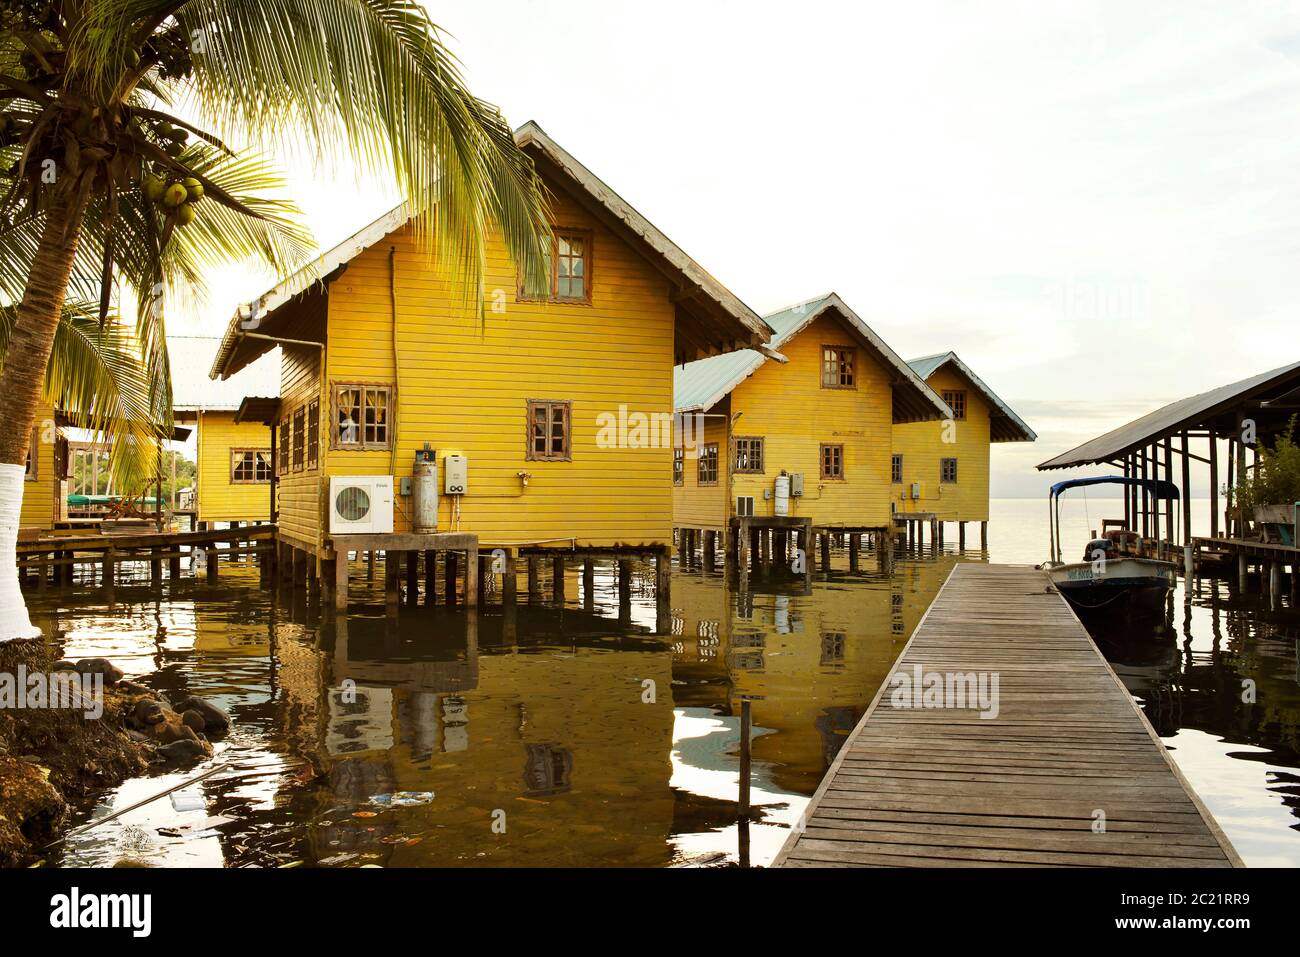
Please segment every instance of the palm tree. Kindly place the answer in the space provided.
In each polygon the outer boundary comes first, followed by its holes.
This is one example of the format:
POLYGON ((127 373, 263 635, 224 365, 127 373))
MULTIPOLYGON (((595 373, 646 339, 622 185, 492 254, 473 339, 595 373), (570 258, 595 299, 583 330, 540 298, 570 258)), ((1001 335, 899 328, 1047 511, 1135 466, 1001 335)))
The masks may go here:
MULTIPOLYGON (((200 286, 205 267, 232 256, 259 255, 281 273, 303 261, 308 245, 287 204, 237 189, 268 177, 264 162, 232 152, 218 133, 269 143, 304 134, 315 153, 331 158, 346 153, 361 171, 390 173, 407 199, 430 252, 456 265, 466 295, 480 302, 486 233, 495 225, 530 283, 543 282, 548 215, 539 180, 499 111, 470 94, 436 27, 412 0, 11 0, 0 14, 0 299, 15 304, 0 384, 0 606, 18 594, 12 555, 28 438, 68 296, 96 304, 101 323, 109 313, 116 284, 126 285, 138 303, 136 322, 155 412, 170 409, 162 304, 187 284, 200 286), (179 104, 197 121, 175 115, 179 104)), ((0 641, 28 628, 25 611, 19 620, 0 619, 0 641)))

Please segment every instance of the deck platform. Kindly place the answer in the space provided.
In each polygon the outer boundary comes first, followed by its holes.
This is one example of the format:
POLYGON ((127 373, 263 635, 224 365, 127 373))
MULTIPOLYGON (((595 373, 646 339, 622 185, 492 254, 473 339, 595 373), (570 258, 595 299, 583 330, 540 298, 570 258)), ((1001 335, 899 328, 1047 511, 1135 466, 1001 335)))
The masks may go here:
POLYGON ((1178 771, 1169 754, 1063 598, 1050 589, 1046 574, 1029 567, 962 563, 955 567, 870 707, 840 751, 798 825, 778 855, 774 866, 1024 866, 1241 867, 1235 850, 1178 771), (998 715, 982 719, 977 709, 895 707, 891 700, 894 673, 914 675, 918 664, 924 672, 998 674, 998 715))

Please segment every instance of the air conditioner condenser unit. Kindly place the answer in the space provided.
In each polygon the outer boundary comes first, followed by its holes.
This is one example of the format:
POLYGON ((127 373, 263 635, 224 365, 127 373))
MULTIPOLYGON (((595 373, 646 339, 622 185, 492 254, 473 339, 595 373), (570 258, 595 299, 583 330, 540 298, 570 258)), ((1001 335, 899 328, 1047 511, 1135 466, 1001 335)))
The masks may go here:
POLYGON ((368 476, 330 476, 330 533, 335 534, 381 534, 393 532, 394 524, 393 491, 394 484, 392 475, 372 475, 368 476))

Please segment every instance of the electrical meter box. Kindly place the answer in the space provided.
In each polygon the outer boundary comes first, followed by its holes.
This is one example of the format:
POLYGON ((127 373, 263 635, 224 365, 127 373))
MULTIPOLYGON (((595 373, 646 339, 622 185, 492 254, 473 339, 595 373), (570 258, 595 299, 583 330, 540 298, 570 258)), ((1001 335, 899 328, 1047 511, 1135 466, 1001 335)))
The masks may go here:
POLYGON ((914 482, 911 486, 911 498, 914 500, 920 500, 922 491, 920 482, 914 482))
POLYGON ((801 497, 804 493, 804 477, 802 473, 792 473, 790 476, 790 497, 801 497))
POLYGON ((462 495, 467 492, 468 480, 468 461, 466 456, 460 455, 447 455, 444 459, 443 467, 444 475, 444 492, 448 495, 462 495))

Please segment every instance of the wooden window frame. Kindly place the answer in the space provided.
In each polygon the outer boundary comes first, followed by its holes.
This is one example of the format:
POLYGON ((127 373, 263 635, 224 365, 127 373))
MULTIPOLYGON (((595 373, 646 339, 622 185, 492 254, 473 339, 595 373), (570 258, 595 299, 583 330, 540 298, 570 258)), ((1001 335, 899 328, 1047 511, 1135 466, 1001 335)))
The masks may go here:
POLYGON ((953 414, 953 420, 965 420, 967 416, 967 390, 962 389, 958 390, 943 390, 942 397, 944 401, 949 407, 953 414), (959 400, 958 404, 954 404, 950 397, 959 400))
POLYGON ((684 481, 685 449, 678 446, 673 449, 674 454, 673 465, 673 485, 676 487, 684 487, 684 481))
POLYGON ((320 461, 320 426, 319 399, 313 399, 307 407, 306 467, 309 471, 318 469, 320 461))
POLYGON ((594 255, 594 231, 588 228, 557 225, 551 229, 551 253, 548 257, 549 273, 549 287, 545 294, 530 294, 526 289, 525 278, 522 274, 517 277, 517 300, 585 305, 592 305, 592 282, 594 255), (560 296, 558 290, 558 252, 559 239, 561 235, 582 239, 584 243, 584 293, 583 297, 560 296))
POLYGON ((550 400, 528 399, 526 406, 525 432, 526 438, 526 461, 572 462, 572 446, 573 422, 572 417, 572 400, 550 400), (533 432, 534 412, 540 408, 547 408, 547 436, 548 452, 535 452, 533 441, 533 432), (563 437, 563 448, 558 452, 550 450, 551 430, 554 424, 553 413, 556 408, 562 409, 564 422, 563 437))
POLYGON ((306 407, 300 406, 292 414, 292 448, 291 463, 293 472, 300 472, 305 470, 306 446, 306 407))
POLYGON ((697 485, 701 487, 714 487, 719 484, 718 453, 718 443, 710 443, 701 446, 697 458, 697 485), (705 468, 708 461, 712 461, 712 479, 705 479, 705 468))
POLYGON ((902 484, 903 464, 903 454, 891 454, 891 484, 902 484))
POLYGON ((958 459, 955 457, 945 457, 940 459, 940 484, 958 484, 958 459), (951 463, 951 478, 945 477, 947 463, 951 463))
POLYGON ((231 485, 253 485, 270 484, 275 473, 275 461, 269 461, 267 478, 261 479, 256 478, 257 470, 257 455, 265 455, 270 460, 272 451, 268 448, 230 448, 231 459, 229 480, 231 485), (250 479, 236 478, 237 467, 235 459, 249 454, 253 455, 253 470, 254 478, 250 479))
POLYGON ((735 459, 733 463, 733 470, 735 474, 765 474, 765 441, 763 436, 735 436, 735 459), (757 457, 758 461, 757 468, 752 464, 755 448, 751 447, 748 451, 748 460, 745 467, 741 467, 741 442, 756 444, 757 457))
POLYGON ((330 383, 330 407, 329 450, 345 451, 392 450, 393 426, 396 415, 396 387, 390 382, 338 381, 330 383), (338 393, 347 388, 361 391, 359 408, 360 420, 357 424, 357 442, 343 442, 338 428, 338 393), (384 424, 385 436, 383 441, 367 441, 364 417, 366 406, 366 393, 368 392, 385 392, 388 418, 384 424))
POLYGON ((28 459, 25 465, 25 481, 34 482, 39 481, 39 425, 33 425, 29 443, 28 459))
MULTIPOLYGON (((858 381, 857 374, 857 347, 824 343, 820 346, 819 359, 819 376, 821 387, 826 389, 849 390, 856 390, 858 381), (847 354, 849 363, 849 374, 852 381, 848 384, 828 382, 828 374, 826 352, 831 350, 837 354, 836 362, 837 366, 843 361, 839 354, 847 354)), ((837 378, 843 374, 837 373, 837 378)))
POLYGON ((276 464, 277 475, 284 475, 290 472, 291 437, 292 429, 291 416, 287 415, 278 422, 278 438, 276 464))
POLYGON ((844 481, 846 476, 846 469, 844 453, 844 445, 840 443, 822 443, 819 447, 819 466, 820 476, 823 481, 844 481), (833 449, 838 449, 839 475, 828 474, 826 452, 833 449))

